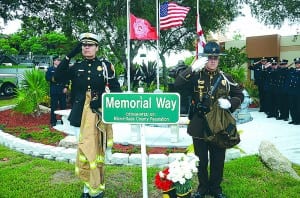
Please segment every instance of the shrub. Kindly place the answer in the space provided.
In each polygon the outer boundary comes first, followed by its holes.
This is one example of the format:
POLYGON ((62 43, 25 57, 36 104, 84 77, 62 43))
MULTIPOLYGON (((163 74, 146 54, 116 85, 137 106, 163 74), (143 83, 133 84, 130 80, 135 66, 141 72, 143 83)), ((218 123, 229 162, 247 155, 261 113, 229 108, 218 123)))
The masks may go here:
POLYGON ((15 110, 24 114, 31 114, 40 115, 41 111, 39 107, 40 104, 44 102, 45 99, 48 94, 48 89, 49 85, 45 78, 45 73, 41 71, 35 69, 31 69, 33 70, 26 71, 24 77, 24 79, 21 84, 23 86, 17 90, 16 105, 15 110))

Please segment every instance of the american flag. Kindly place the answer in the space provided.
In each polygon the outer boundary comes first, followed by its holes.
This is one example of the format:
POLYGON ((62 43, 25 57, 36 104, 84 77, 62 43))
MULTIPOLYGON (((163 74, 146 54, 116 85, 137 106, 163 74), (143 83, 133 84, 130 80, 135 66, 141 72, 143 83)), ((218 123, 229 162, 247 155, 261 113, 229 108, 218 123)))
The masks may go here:
POLYGON ((203 31, 200 23, 200 18, 198 13, 197 18, 197 34, 198 36, 196 50, 196 58, 198 58, 198 54, 201 53, 203 53, 204 49, 204 47, 206 43, 203 31))
POLYGON ((160 7, 160 30, 164 30, 169 29, 173 27, 177 27, 182 25, 190 9, 190 7, 186 7, 180 6, 173 2, 164 2, 160 7))

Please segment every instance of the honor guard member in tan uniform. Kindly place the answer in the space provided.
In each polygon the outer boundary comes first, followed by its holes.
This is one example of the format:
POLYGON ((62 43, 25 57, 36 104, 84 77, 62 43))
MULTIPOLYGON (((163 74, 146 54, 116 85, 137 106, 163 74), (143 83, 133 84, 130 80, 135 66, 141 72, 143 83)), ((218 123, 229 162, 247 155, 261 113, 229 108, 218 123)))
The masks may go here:
POLYGON ((232 112, 243 102, 244 96, 240 87, 232 79, 229 75, 223 73, 218 69, 220 50, 219 45, 215 42, 209 42, 205 45, 203 56, 193 63, 192 66, 180 72, 175 81, 175 87, 180 91, 189 91, 192 96, 192 103, 196 108, 192 115, 189 113, 190 122, 188 126, 188 134, 192 136, 195 153, 199 158, 198 175, 199 184, 197 192, 193 196, 196 198, 204 198, 206 194, 210 194, 216 198, 224 198, 225 196, 222 191, 221 184, 223 173, 226 148, 221 148, 205 140, 204 137, 209 131, 207 124, 202 115, 202 111, 205 114, 209 112, 212 104, 217 101, 222 109, 227 109, 232 112), (222 79, 216 88, 213 95, 208 95, 220 75, 222 75, 222 79), (208 173, 208 158, 210 161, 210 176, 208 173))
POLYGON ((97 35, 90 33, 84 33, 79 36, 80 41, 76 47, 64 58, 58 67, 55 74, 56 80, 70 79, 72 84, 72 92, 74 97, 71 111, 69 117, 70 124, 78 129, 77 133, 78 141, 78 148, 75 168, 75 172, 84 183, 82 197, 92 197, 103 198, 105 187, 104 176, 105 151, 108 147, 112 148, 113 142, 113 135, 112 126, 108 124, 103 124, 101 116, 101 95, 106 92, 121 92, 120 86, 116 77, 113 65, 106 60, 100 60, 95 56, 99 48, 99 39, 97 35), (72 67, 69 67, 70 59, 74 57, 78 52, 82 52, 84 59, 83 61, 75 63, 72 67))

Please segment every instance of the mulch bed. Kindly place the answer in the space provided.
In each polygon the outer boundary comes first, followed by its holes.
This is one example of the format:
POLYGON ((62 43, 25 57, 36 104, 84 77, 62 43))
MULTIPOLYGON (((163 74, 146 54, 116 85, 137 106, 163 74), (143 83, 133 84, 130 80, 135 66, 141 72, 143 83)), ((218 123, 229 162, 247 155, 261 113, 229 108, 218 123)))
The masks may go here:
MULTIPOLYGON (((50 113, 43 113, 39 116, 27 115, 8 109, 10 110, 0 111, 0 129, 6 132, 5 129, 9 129, 10 131, 9 133, 17 137, 21 136, 19 130, 25 131, 28 133, 35 131, 41 130, 41 126, 49 126, 51 132, 60 133, 65 138, 66 134, 56 130, 49 125, 50 119, 50 113)), ((147 147, 146 150, 147 154, 164 154, 175 153, 179 152, 180 153, 184 153, 186 149, 184 148, 177 148, 155 147, 147 147)), ((113 144, 113 152, 130 153, 128 154, 137 153, 141 152, 140 146, 135 145, 131 145, 113 144)), ((45 141, 41 140, 40 144, 41 143, 55 146, 59 143, 49 144, 45 141)), ((28 141, 37 142, 29 138, 28 141)))
POLYGON ((9 109, 10 110, 1 111, 0 114, 0 124, 10 128, 13 127, 24 127, 28 128, 35 127, 39 125, 49 125, 50 121, 50 114, 48 113, 42 113, 40 116, 26 115, 23 114, 9 109))

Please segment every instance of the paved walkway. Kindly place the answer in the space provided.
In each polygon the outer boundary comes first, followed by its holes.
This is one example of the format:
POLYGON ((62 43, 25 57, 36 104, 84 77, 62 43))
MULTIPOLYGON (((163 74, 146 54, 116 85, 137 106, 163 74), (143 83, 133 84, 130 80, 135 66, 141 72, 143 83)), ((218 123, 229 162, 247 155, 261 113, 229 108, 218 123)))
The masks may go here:
POLYGON ((263 140, 267 140, 273 143, 279 151, 291 161, 295 163, 300 165, 300 125, 296 125, 288 124, 288 121, 277 120, 274 118, 266 118, 266 115, 261 112, 255 111, 250 113, 253 117, 253 121, 246 123, 238 125, 238 129, 244 131, 241 135, 242 140, 239 145, 240 148, 244 150, 247 154, 251 154, 258 153, 258 149, 261 141, 263 140))
MULTIPOLYGON (((252 121, 238 125, 238 130, 242 130, 241 141, 238 146, 247 154, 257 154, 259 146, 262 140, 267 140, 273 143, 279 151, 291 161, 300 165, 300 125, 290 125, 287 121, 277 120, 274 118, 267 118, 264 113, 256 111, 251 111, 250 113, 253 118, 252 121)), ((147 146, 172 146, 185 147, 192 144, 192 139, 186 132, 186 127, 180 127, 179 132, 178 142, 171 142, 171 134, 169 126, 159 125, 162 127, 146 126, 144 128, 145 137, 147 146)), ((133 131, 130 125, 126 124, 113 124, 114 132, 114 142, 126 144, 140 144, 140 140, 133 141, 132 135, 134 135, 133 131)))

